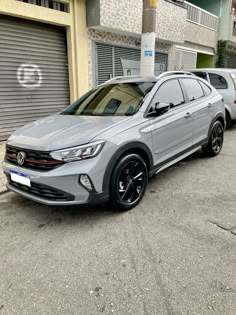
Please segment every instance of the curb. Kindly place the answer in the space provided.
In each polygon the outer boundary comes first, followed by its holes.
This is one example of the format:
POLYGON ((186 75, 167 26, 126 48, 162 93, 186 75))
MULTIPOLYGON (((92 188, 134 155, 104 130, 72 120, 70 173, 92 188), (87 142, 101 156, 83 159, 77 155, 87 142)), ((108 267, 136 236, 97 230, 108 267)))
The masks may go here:
POLYGON ((0 191, 0 196, 4 194, 9 192, 9 190, 7 189, 0 191))

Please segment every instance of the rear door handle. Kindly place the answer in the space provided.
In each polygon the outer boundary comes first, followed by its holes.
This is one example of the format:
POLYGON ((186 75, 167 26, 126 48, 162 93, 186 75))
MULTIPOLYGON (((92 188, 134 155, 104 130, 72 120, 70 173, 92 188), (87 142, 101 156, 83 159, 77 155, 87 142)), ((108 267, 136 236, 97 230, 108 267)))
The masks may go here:
POLYGON ((188 118, 190 118, 192 114, 189 112, 187 112, 184 117, 187 119, 188 118))

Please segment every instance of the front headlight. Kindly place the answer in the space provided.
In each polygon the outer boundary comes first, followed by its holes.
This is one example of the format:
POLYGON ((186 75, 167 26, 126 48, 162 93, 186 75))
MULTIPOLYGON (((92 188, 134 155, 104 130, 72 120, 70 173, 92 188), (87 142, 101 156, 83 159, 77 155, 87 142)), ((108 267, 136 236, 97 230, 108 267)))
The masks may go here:
POLYGON ((82 160, 90 158, 92 158, 98 155, 102 149, 105 143, 104 141, 99 141, 84 145, 83 145, 76 147, 65 149, 51 152, 50 154, 54 159, 63 161, 68 162, 82 160))

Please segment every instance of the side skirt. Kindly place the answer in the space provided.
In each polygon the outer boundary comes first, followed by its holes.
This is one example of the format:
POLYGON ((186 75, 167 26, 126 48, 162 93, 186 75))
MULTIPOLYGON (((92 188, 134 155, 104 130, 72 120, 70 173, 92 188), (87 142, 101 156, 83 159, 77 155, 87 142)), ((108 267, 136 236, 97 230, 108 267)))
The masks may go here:
POLYGON ((155 167, 154 168, 149 174, 149 177, 151 177, 157 174, 171 166, 177 163, 187 157, 201 149, 202 147, 208 143, 208 139, 206 140, 201 142, 196 145, 190 150, 185 151, 178 155, 166 161, 155 167))

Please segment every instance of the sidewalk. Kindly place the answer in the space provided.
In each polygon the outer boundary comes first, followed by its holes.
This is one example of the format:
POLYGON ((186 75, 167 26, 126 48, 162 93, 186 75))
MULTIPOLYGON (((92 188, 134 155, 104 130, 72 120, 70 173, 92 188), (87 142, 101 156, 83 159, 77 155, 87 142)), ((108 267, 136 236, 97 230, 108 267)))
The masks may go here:
POLYGON ((4 191, 6 191, 6 185, 5 187, 6 182, 5 175, 3 173, 2 169, 2 165, 1 165, 4 158, 5 150, 5 144, 4 142, 0 142, 0 193, 4 191))

